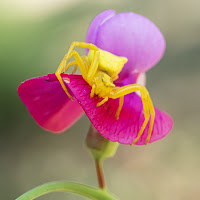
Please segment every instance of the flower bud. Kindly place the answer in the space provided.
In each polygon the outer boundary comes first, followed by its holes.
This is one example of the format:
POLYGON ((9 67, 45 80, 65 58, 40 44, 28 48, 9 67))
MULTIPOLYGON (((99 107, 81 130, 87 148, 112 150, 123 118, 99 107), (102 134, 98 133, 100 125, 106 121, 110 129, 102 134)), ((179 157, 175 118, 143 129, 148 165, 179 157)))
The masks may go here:
POLYGON ((108 140, 101 135, 99 133, 94 127, 92 124, 88 132, 88 134, 86 140, 86 145, 88 149, 96 161, 96 159, 102 160, 106 158, 113 157, 116 151, 119 144, 118 142, 112 142, 108 140))

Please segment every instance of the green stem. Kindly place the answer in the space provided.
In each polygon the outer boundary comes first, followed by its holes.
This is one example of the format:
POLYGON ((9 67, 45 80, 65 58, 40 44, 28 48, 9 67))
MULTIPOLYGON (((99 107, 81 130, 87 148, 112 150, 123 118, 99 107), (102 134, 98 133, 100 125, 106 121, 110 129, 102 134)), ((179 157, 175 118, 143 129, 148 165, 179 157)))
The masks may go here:
POLYGON ((84 185, 76 183, 60 181, 58 182, 51 182, 37 187, 27 192, 16 199, 17 200, 32 200, 38 197, 48 193, 61 191, 74 193, 88 198, 94 200, 116 200, 116 198, 112 196, 107 192, 103 190, 94 188, 84 185))

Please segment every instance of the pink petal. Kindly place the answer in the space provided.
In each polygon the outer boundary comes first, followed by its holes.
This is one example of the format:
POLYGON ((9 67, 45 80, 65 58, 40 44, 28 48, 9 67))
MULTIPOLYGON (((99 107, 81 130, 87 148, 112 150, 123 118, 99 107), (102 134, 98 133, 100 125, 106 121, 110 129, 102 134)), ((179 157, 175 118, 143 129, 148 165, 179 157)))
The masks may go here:
POLYGON ((34 78, 27 80, 20 85, 18 89, 18 93, 21 99, 26 106, 32 116, 40 126, 46 130, 57 133, 62 132, 68 128, 73 124, 81 117, 83 113, 82 109, 76 100, 73 101, 66 95, 57 79, 54 74, 49 74, 51 75, 34 78))
MULTIPOLYGON (((119 56, 124 56, 128 58, 128 61, 125 65, 122 71, 119 75, 119 80, 123 80, 135 72, 145 72, 157 64, 162 57, 164 53, 165 47, 165 40, 162 34, 155 24, 145 17, 138 14, 132 13, 121 13, 113 15, 113 13, 103 19, 103 15, 108 12, 108 11, 104 11, 95 17, 90 26, 86 40, 86 42, 91 42, 96 45, 100 48, 107 51, 119 56), (99 19, 102 23, 97 23, 99 19), (95 24, 95 22, 97 26, 94 30, 95 24)), ((111 13, 111 9, 109 11, 111 13)))
MULTIPOLYGON (((108 102, 97 108, 96 105, 101 99, 96 96, 92 98, 90 98, 91 87, 83 80, 82 76, 78 75, 63 75, 70 79, 70 83, 67 84, 82 107, 93 125, 98 131, 101 135, 113 142, 118 142, 124 144, 131 144, 136 137, 144 120, 142 103, 140 98, 137 94, 133 93, 125 96, 124 104, 118 120, 115 119, 116 111, 118 107, 118 99, 109 99, 108 102)), ((172 120, 168 114, 155 108, 156 115, 152 135, 150 141, 150 143, 160 139, 164 137, 168 134, 171 129, 173 124, 172 120)), ((146 139, 148 130, 148 125, 140 139, 138 140, 137 145, 141 145, 145 144, 146 139)))

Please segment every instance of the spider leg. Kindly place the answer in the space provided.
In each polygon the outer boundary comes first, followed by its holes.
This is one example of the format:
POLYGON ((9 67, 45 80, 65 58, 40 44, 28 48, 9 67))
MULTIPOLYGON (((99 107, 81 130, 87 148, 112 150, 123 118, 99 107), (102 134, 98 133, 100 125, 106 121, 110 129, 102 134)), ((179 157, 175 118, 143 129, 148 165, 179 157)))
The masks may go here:
POLYGON ((149 98, 148 101, 149 109, 151 114, 151 118, 150 123, 148 134, 145 144, 148 144, 149 140, 150 140, 151 134, 153 127, 155 116, 155 112, 153 104, 150 98, 150 96, 147 97, 149 98))
MULTIPOLYGON (((93 73, 95 74, 97 72, 93 69, 91 69, 93 65, 96 66, 96 60, 99 60, 99 48, 94 45, 90 43, 82 42, 73 42, 70 47, 67 53, 64 57, 59 66, 56 72, 58 74, 60 74, 65 66, 66 66, 67 61, 70 59, 71 55, 72 52, 75 47, 82 47, 87 48, 91 50, 94 50, 94 54, 95 53, 93 62, 91 64, 90 71, 89 69, 88 75, 89 79, 93 74, 93 73), (95 73, 94 72, 95 71, 95 73)), ((86 60, 86 58, 83 59, 86 60)), ((97 66, 98 68, 98 63, 97 66)))
POLYGON ((66 72, 69 68, 70 67, 74 65, 75 65, 75 66, 73 70, 74 72, 75 68, 77 71, 77 62, 76 61, 72 61, 70 62, 66 65, 62 71, 62 73, 66 72))
MULTIPOLYGON (((143 103, 144 115, 145 119, 139 132, 137 136, 131 144, 132 145, 136 143, 138 141, 142 134, 149 120, 151 113, 150 127, 149 125, 148 135, 146 140, 146 144, 148 143, 150 139, 154 121, 155 117, 155 113, 152 101, 147 90, 144 86, 137 84, 131 84, 133 85, 129 85, 114 89, 113 90, 111 94, 110 92, 109 98, 111 98, 115 99, 123 96, 133 92, 140 91, 141 95, 142 103, 143 103), (150 115, 149 113, 150 111, 150 115)), ((120 108, 118 108, 117 113, 119 109, 120 108)))
POLYGON ((94 97, 96 85, 94 84, 93 83, 90 95, 90 98, 93 98, 94 97))
MULTIPOLYGON (((139 132, 137 136, 131 144, 131 145, 136 144, 137 140, 138 141, 142 134, 148 122, 150 117, 148 105, 147 98, 145 94, 141 91, 141 97, 143 105, 144 115, 145 120, 144 121, 139 132)), ((148 135, 150 138, 151 134, 150 130, 148 130, 148 131, 148 135)))
POLYGON ((87 77, 87 81, 90 82, 92 81, 95 74, 98 68, 100 55, 99 49, 98 51, 95 51, 93 61, 92 59, 91 65, 88 72, 87 77))
POLYGON ((98 107, 102 105, 107 101, 108 101, 108 97, 105 97, 101 102, 97 103, 97 107, 98 107))
POLYGON ((81 57, 84 62, 85 66, 87 68, 87 72, 88 71, 90 67, 90 63, 88 57, 87 56, 83 56, 81 57))
POLYGON ((119 106, 116 112, 116 115, 115 117, 118 121, 120 113, 124 102, 124 96, 121 96, 119 102, 119 106))
POLYGON ((69 98, 73 100, 73 98, 69 93, 64 83, 63 78, 62 80, 60 73, 61 75, 61 71, 58 75, 57 73, 56 76, 62 87, 65 92, 69 98))
POLYGON ((114 81, 118 79, 120 77, 117 75, 113 77, 112 76, 112 81, 114 81))
MULTIPOLYGON (((70 67, 74 65, 75 65, 73 70, 72 73, 73 75, 77 70, 77 68, 78 66, 76 61, 72 61, 70 62, 66 65, 62 71, 62 73, 65 73, 69 68, 70 67)), ((81 57, 88 69, 89 69, 89 64, 88 57, 87 56, 83 56, 81 57)))
POLYGON ((88 69, 80 55, 79 55, 77 51, 73 50, 71 54, 71 56, 73 56, 76 62, 76 63, 78 66, 84 79, 87 77, 88 69))
POLYGON ((77 63, 74 67, 73 72, 72 70, 72 74, 75 74, 77 70, 78 66, 77 63))
MULTIPOLYGON (((74 47, 82 47, 87 48, 93 50, 94 50, 95 54, 94 53, 94 58, 90 66, 89 72, 88 70, 87 73, 87 78, 89 79, 84 79, 90 81, 91 81, 93 77, 97 70, 99 61, 99 49, 94 45, 90 43, 80 42, 73 42, 69 49, 67 53, 64 57, 59 66, 55 74, 59 81, 62 87, 68 96, 72 99, 73 99, 72 97, 67 90, 67 89, 60 75, 65 67, 67 62, 70 58, 73 51, 74 47)), ((77 57, 78 52, 76 55, 76 56, 79 61, 79 62, 78 66, 80 64, 84 64, 83 60, 80 61, 79 57, 80 58, 82 58, 78 55, 77 57)), ((85 76, 85 73, 81 75, 85 76)), ((80 69, 80 66, 79 67, 80 69)))
MULTIPOLYGON (((87 56, 83 56, 81 57, 84 63, 86 68, 87 68, 87 72, 89 70, 90 64, 87 56)), ((72 72, 72 74, 76 74, 75 73, 77 70, 78 65, 76 64, 72 72)))
MULTIPOLYGON (((73 56, 75 60, 75 61, 70 62, 68 66, 67 64, 67 68, 66 66, 67 69, 72 65, 76 63, 80 69, 80 70, 82 74, 83 78, 86 78, 88 70, 88 68, 85 64, 81 57, 78 53, 78 52, 73 50, 70 56, 72 57, 73 56)), ((67 95, 71 98, 71 96, 68 92, 64 84, 64 87, 63 85, 64 83, 59 73, 57 76, 57 77, 63 88, 67 95)))
POLYGON ((87 56, 83 56, 81 57, 85 62, 89 63, 89 60, 87 56))

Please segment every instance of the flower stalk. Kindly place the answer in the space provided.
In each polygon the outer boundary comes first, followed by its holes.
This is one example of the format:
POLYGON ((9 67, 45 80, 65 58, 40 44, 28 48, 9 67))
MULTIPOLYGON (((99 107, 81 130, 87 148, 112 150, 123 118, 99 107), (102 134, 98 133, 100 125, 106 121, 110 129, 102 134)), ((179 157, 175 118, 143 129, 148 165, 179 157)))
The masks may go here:
POLYGON ((99 188, 104 189, 105 189, 106 185, 105 184, 104 173, 103 172, 102 161, 100 159, 96 159, 95 162, 97 175, 99 186, 99 188))
POLYGON ((99 133, 91 124, 86 140, 86 146, 89 151, 94 159, 95 161, 97 176, 100 190, 101 189, 102 189, 106 190, 106 186, 104 176, 102 164, 103 165, 104 158, 105 159, 114 156, 118 147, 119 143, 115 142, 112 142, 108 140, 99 134, 99 133))

